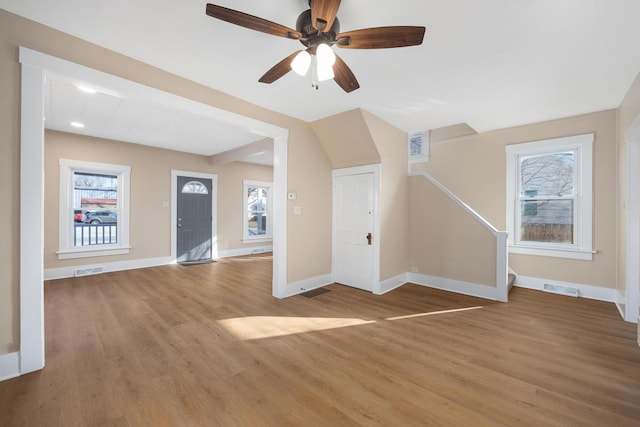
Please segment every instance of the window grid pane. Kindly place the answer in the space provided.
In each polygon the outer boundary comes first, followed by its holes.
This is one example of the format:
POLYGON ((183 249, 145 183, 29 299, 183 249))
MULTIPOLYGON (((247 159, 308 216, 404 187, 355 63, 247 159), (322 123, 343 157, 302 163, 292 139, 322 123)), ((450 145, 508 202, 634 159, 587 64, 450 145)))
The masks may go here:
POLYGON ((529 197, 545 197, 554 196, 558 197, 574 195, 575 151, 564 151, 562 152, 523 156, 520 157, 520 196, 529 197))
POLYGON ((181 193, 186 194, 208 194, 208 190, 206 186, 202 183, 198 181, 188 181, 183 187, 181 191, 181 193))
POLYGON ((262 235, 267 235, 267 200, 268 188, 263 187, 249 186, 247 190, 247 231, 249 236, 262 235))
POLYGON ((570 244, 574 243, 574 199, 564 200, 553 199, 539 200, 540 199, 532 200, 520 200, 521 217, 520 232, 520 241, 540 242, 570 244))
POLYGON ((73 223, 73 247, 79 247, 109 245, 118 245, 118 226, 119 198, 118 191, 119 179, 118 175, 83 172, 73 172, 73 191, 72 204, 69 215, 73 223))

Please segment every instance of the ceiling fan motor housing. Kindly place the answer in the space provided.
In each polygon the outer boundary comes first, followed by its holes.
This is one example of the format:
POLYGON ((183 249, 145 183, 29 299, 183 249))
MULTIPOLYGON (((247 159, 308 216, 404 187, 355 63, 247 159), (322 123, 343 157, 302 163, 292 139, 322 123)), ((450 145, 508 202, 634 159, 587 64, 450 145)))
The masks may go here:
POLYGON ((336 43, 336 35, 340 33, 340 24, 338 18, 336 17, 330 30, 326 32, 322 32, 313 27, 311 20, 311 9, 308 9, 300 14, 296 23, 296 30, 302 34, 302 37, 298 40, 305 46, 313 49, 321 43, 332 45, 336 43))

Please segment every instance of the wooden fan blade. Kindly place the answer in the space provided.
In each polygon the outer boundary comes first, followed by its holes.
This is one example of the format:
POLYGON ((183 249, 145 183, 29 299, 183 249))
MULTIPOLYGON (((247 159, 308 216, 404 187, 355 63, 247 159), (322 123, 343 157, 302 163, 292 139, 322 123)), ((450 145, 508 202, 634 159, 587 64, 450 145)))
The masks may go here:
POLYGON ((340 57, 336 55, 336 60, 333 67, 334 73, 334 79, 339 86, 346 92, 349 93, 359 88, 359 84, 355 76, 351 70, 347 65, 340 57))
POLYGON ((311 25, 319 31, 326 32, 330 30, 336 17, 341 1, 342 0, 311 0, 310 6, 311 8, 311 18, 312 16, 311 25))
POLYGON ((213 4, 206 4, 206 14, 212 17, 237 25, 250 29, 277 36, 294 39, 299 39, 302 35, 295 30, 273 22, 248 14, 213 4))
POLYGON ((274 66, 263 75, 259 80, 259 82, 268 84, 272 83, 291 71, 291 63, 295 57, 302 50, 298 50, 281 61, 274 66))
POLYGON ((422 44, 425 32, 425 27, 409 26, 393 26, 391 27, 380 27, 356 30, 343 33, 336 36, 336 45, 341 48, 362 49, 369 49, 392 48, 418 45, 422 44))

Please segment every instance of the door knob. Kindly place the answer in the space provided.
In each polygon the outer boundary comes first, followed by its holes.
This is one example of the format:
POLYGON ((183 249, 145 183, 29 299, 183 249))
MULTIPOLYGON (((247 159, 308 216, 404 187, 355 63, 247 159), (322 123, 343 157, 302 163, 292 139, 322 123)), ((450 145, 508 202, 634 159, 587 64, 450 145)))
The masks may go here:
POLYGON ((371 245, 372 243, 372 234, 369 232, 366 237, 368 242, 368 245, 371 245))
POLYGON ((177 227, 180 228, 182 227, 182 224, 178 224, 177 227))

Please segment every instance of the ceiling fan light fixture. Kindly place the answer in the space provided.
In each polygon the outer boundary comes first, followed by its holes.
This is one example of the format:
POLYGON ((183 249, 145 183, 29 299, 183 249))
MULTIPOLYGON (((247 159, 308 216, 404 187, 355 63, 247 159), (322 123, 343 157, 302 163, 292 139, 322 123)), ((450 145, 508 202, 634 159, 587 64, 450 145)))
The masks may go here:
POLYGON ((341 58, 335 55, 332 47, 355 49, 384 49, 422 45, 426 28, 421 26, 391 26, 367 28, 345 32, 340 32, 340 24, 337 14, 342 0, 309 0, 309 9, 302 12, 297 18, 295 29, 246 13, 210 3, 206 4, 206 14, 211 17, 252 30, 280 37, 297 40, 306 47, 306 52, 294 52, 271 68, 258 81, 262 83, 272 83, 293 69, 298 74, 305 77, 311 68, 312 86, 318 89, 318 81, 333 78, 347 94, 360 87, 354 74, 341 58), (337 62, 336 69, 331 68, 337 62))
POLYGON ((301 76, 305 76, 310 68, 311 60, 311 55, 306 51, 302 51, 297 54, 291 63, 291 67, 294 72, 301 76))
POLYGON ((335 77, 333 68, 331 65, 327 66, 328 65, 321 65, 319 61, 318 63, 317 72, 318 81, 324 81, 332 79, 335 77))
POLYGON ((324 68, 325 66, 331 67, 335 63, 336 57, 334 52, 329 45, 325 44, 326 43, 322 43, 317 46, 316 50, 316 54, 319 66, 324 68))

